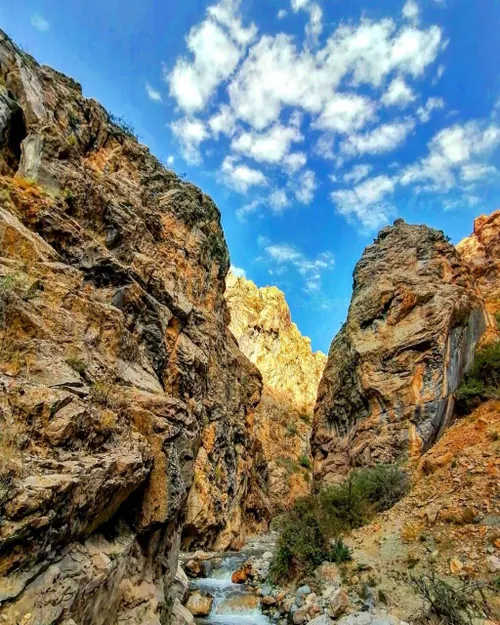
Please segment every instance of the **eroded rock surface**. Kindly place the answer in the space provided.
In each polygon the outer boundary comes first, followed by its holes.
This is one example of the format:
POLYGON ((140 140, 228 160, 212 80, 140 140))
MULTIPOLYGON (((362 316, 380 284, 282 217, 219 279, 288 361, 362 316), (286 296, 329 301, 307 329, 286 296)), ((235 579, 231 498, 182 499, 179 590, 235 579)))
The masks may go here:
POLYGON ((457 245, 457 249, 473 275, 485 300, 488 312, 494 315, 500 312, 500 209, 488 215, 482 215, 474 220, 474 232, 464 239, 457 245))
POLYGON ((440 232, 424 226, 412 226, 398 220, 395 225, 382 230, 373 244, 367 247, 355 268, 353 292, 347 320, 331 346, 324 375, 320 383, 314 421, 312 444, 317 478, 329 481, 338 479, 352 466, 395 461, 407 452, 420 453, 436 441, 452 417, 455 392, 466 370, 472 362, 476 345, 488 323, 482 299, 471 274, 455 249, 440 232))
MULTIPOLYGON (((252 459, 252 415, 260 394, 260 374, 239 351, 228 329, 224 291, 229 258, 220 223, 220 213, 210 198, 166 169, 124 129, 115 125, 100 104, 82 97, 80 85, 22 53, 0 31, 0 429, 0 618, 9 623, 76 623, 80 625, 166 625, 175 598, 167 593, 176 574, 181 531, 202 437, 211 431, 223 461, 215 531, 212 536, 224 531, 230 518, 230 534, 238 533, 239 505, 246 497, 248 467, 252 459)), ((189 621, 179 607, 177 619, 189 621)))
POLYGON ((265 483, 270 505, 273 511, 286 507, 309 489, 310 437, 313 410, 319 382, 326 363, 326 356, 320 352, 312 353, 310 339, 301 335, 296 325, 292 322, 289 308, 283 293, 275 287, 258 288, 253 282, 230 273, 227 279, 226 298, 231 316, 230 328, 234 334, 241 350, 261 372, 264 385, 261 401, 255 413, 255 430, 265 462, 265 483))

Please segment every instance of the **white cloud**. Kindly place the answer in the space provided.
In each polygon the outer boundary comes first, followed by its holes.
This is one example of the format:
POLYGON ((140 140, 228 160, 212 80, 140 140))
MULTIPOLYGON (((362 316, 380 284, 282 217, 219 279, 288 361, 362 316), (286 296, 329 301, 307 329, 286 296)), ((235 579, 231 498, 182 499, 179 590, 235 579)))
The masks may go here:
POLYGON ((222 0, 218 4, 208 8, 206 19, 192 28, 185 40, 193 59, 178 58, 172 72, 166 76, 170 86, 170 94, 184 111, 192 113, 203 109, 213 95, 219 84, 231 76, 244 52, 245 48, 255 36, 257 30, 253 25, 247 29, 242 27, 240 18, 236 14, 239 3, 235 0, 222 0))
POLYGON ((146 83, 146 91, 148 96, 150 100, 157 102, 162 102, 162 100, 161 93, 157 90, 156 90, 148 83, 146 83))
POLYGON ((181 149, 183 157, 188 163, 197 164, 201 163, 201 157, 199 151, 199 147, 202 142, 209 138, 209 134, 204 123, 197 119, 182 118, 171 124, 170 127, 173 133, 179 141, 181 145, 181 149))
POLYGON ((310 204, 314 198, 314 194, 317 187, 315 172, 311 170, 305 170, 297 179, 296 184, 294 185, 294 194, 298 202, 305 204, 310 204))
POLYGON ((279 119, 283 107, 288 106, 300 109, 320 117, 334 99, 346 97, 335 93, 342 80, 350 77, 352 86, 367 84, 378 89, 390 72, 396 72, 401 76, 418 77, 432 63, 443 46, 441 29, 435 25, 425 30, 412 25, 398 30, 393 20, 372 21, 364 18, 358 25, 341 24, 330 37, 324 47, 314 54, 308 49, 298 50, 292 37, 282 33, 275 36, 265 35, 253 46, 229 86, 230 101, 237 117, 251 124, 254 128, 261 130, 279 119))
POLYGON ((227 28, 232 38, 241 46, 245 47, 249 45, 255 37, 257 33, 256 25, 252 24, 247 28, 243 27, 241 19, 238 14, 240 0, 222 0, 217 4, 208 8, 208 14, 210 15, 227 28))
POLYGON ((284 19, 287 15, 287 11, 284 9, 282 9, 278 11, 277 16, 279 20, 284 19))
POLYGON ((312 127, 324 130, 329 130, 341 133, 351 133, 360 129, 370 120, 375 116, 375 104, 369 99, 365 97, 350 93, 338 93, 333 95, 325 106, 319 117, 313 122, 312 127))
POLYGON ((167 158, 167 162, 166 160, 168 166, 172 166, 174 164, 175 158, 173 155, 169 155, 167 158))
POLYGON ((413 101, 416 97, 411 88, 406 83, 403 77, 396 77, 391 83, 388 89, 381 98, 381 102, 386 106, 397 106, 404 108, 413 101))
POLYGON ((417 3, 413 0, 408 0, 403 7, 403 16, 407 19, 411 21, 418 21, 419 15, 419 8, 417 3))
POLYGON ((484 160, 492 151, 500 145, 500 127, 494 124, 485 126, 475 121, 471 121, 464 124, 458 124, 442 130, 435 135, 429 144, 429 154, 404 170, 400 180, 402 185, 413 185, 420 184, 419 189, 423 191, 446 192, 461 184, 483 176, 486 164, 484 160))
POLYGON ((245 193, 252 187, 257 186, 262 186, 267 184, 267 180, 264 174, 259 170, 251 168, 244 164, 239 163, 235 157, 230 156, 226 156, 221 167, 221 172, 224 180, 227 185, 240 192, 245 193))
POLYGON ((395 181, 387 176, 382 175, 368 179, 352 189, 344 189, 332 192, 331 196, 336 206, 336 211, 351 221, 358 220, 364 229, 370 230, 378 228, 386 223, 389 219, 393 212, 393 208, 386 200, 386 196, 390 195, 394 192, 395 186, 395 181))
POLYGON ((48 21, 42 16, 39 14, 33 14, 31 17, 31 25, 35 28, 41 32, 46 32, 50 29, 50 25, 48 21))
POLYGON ((355 184, 359 182, 370 174, 374 166, 367 164, 358 164, 352 168, 350 172, 346 173, 343 177, 344 183, 353 183, 355 184))
POLYGON ((379 154, 389 152, 400 146, 406 139, 409 133, 413 131, 415 124, 413 120, 406 120, 406 121, 383 124, 373 130, 363 134, 353 135, 344 141, 341 146, 341 150, 346 154, 351 156, 367 154, 379 154))
POLYGON ((246 277, 246 273, 244 269, 233 265, 231 265, 230 268, 231 273, 232 273, 237 277, 247 278, 246 277))
POLYGON ((443 98, 432 97, 427 100, 424 106, 420 106, 417 110, 417 115, 422 123, 426 123, 430 120, 432 112, 435 110, 443 109, 445 105, 443 98))
POLYGON ((242 222, 246 222, 246 219, 248 215, 255 213, 258 209, 263 203, 263 199, 259 197, 250 202, 245 204, 236 210, 236 216, 238 220, 242 222))
POLYGON ((335 155, 333 150, 334 144, 334 139, 333 135, 329 133, 325 133, 319 137, 313 149, 314 153, 319 156, 325 159, 330 160, 334 159, 335 155))
POLYGON ((288 153, 292 143, 302 141, 303 137, 299 130, 294 126, 286 127, 280 124, 275 124, 266 133, 258 133, 254 131, 247 132, 243 132, 233 139, 231 143, 231 150, 251 157, 258 162, 277 163, 281 162, 288 153))
POLYGON ((230 107, 226 105, 221 105, 218 112, 208 120, 208 124, 214 136, 218 137, 221 133, 231 137, 234 133, 235 123, 234 115, 230 107))
POLYGON ((307 162, 307 155, 303 152, 295 152, 286 155, 283 159, 282 163, 286 171, 290 173, 294 173, 304 167, 307 162))
POLYGON ((497 174, 497 170, 494 166, 483 163, 470 163, 462 166, 460 173, 461 179, 465 182, 473 182, 484 178, 489 176, 493 176, 497 174))
MULTIPOLYGON (((286 243, 276 244, 270 244, 268 240, 262 240, 261 243, 264 247, 265 254, 268 261, 279 269, 288 266, 293 268, 301 275, 304 280, 304 289, 308 292, 313 292, 321 289, 321 279, 323 271, 333 270, 335 265, 335 260, 333 255, 329 252, 325 252, 321 253, 314 258, 309 258, 294 246, 286 243)), ((276 273, 276 269, 272 269, 272 273, 276 273)))
POLYGON ((282 190, 275 190, 270 194, 269 198, 269 202, 273 211, 277 213, 281 212, 289 205, 289 201, 285 191, 281 189, 282 190))

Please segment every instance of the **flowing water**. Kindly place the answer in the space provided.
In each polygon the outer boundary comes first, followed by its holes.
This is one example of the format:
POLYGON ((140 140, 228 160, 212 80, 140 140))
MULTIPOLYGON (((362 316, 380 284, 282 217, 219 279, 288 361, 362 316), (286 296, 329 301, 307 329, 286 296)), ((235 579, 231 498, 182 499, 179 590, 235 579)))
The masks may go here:
POLYGON ((274 544, 272 536, 268 535, 248 542, 240 552, 221 553, 210 560, 211 568, 208 578, 190 579, 190 588, 205 591, 214 597, 212 609, 208 617, 195 619, 198 625, 271 625, 271 621, 262 612, 260 608, 260 599, 252 589, 240 584, 232 584, 231 579, 232 573, 240 568, 249 557, 253 555, 258 558, 266 551, 271 550, 274 544))

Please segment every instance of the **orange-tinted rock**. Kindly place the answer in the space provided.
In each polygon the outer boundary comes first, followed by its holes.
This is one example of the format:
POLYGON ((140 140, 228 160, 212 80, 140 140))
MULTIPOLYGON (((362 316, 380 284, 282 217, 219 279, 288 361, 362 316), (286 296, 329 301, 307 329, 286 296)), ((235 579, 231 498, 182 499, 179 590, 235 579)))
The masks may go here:
POLYGON ((231 578, 232 583, 238 584, 242 584, 246 582, 248 578, 251 571, 251 566, 243 566, 243 567, 233 572, 231 578))
POLYGON ((262 375, 264 387, 261 401, 255 412, 255 435, 260 447, 264 462, 262 468, 267 476, 265 485, 273 511, 285 508, 297 498, 308 491, 311 461, 309 443, 313 409, 319 381, 326 362, 326 356, 320 352, 312 353, 310 339, 301 335, 296 325, 292 322, 289 308, 283 293, 275 287, 258 288, 252 281, 229 273, 227 280, 226 298, 231 316, 230 328, 234 334, 242 351, 259 370, 262 375))
POLYGON ((353 294, 346 323, 332 343, 325 372, 319 386, 312 437, 316 477, 327 480, 336 480, 352 466, 395 461, 405 453, 418 454, 434 443, 450 422, 454 407, 454 394, 473 359, 476 345, 488 323, 484 305, 471 274, 455 249, 440 232, 424 226, 412 226, 398 220, 394 226, 383 228, 373 244, 367 247, 355 268, 353 294))
POLYGON ((488 215, 482 215, 474 220, 474 232, 464 239, 457 245, 457 249, 473 275, 485 300, 488 311, 493 315, 500 312, 500 209, 488 215))
POLYGON ((246 479, 253 461, 252 415, 260 394, 260 374, 240 352, 226 325, 228 317, 224 294, 229 258, 217 206, 202 191, 164 168, 127 130, 117 126, 97 102, 85 99, 78 83, 34 61, 0 32, 0 300, 0 388, 3 396, 0 465, 0 620, 14 624, 31 612, 33 622, 84 622, 99 625, 169 621, 169 588, 176 573, 181 530, 205 424, 213 428, 212 447, 223 461, 212 464, 211 482, 220 484, 214 506, 219 512, 209 537, 212 541, 228 522, 234 528, 252 482, 246 479))

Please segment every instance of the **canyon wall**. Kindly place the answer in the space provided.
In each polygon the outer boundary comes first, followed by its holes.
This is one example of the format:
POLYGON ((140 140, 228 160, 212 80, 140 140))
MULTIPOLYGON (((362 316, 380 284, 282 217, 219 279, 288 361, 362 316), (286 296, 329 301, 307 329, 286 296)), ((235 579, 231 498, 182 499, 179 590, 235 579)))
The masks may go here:
POLYGON ((374 243, 366 248, 354 271, 353 293, 346 322, 331 345, 326 368, 319 387, 313 427, 312 445, 315 475, 319 480, 336 481, 353 466, 395 461, 409 454, 419 454, 435 442, 450 421, 454 407, 454 394, 466 370, 472 364, 476 344, 487 327, 488 319, 480 293, 469 269, 442 233, 425 226, 412 226, 398 219, 394 225, 381 230, 374 243))
POLYGON ((253 282, 229 273, 227 280, 226 298, 231 316, 230 328, 237 339, 240 349, 261 372, 264 385, 261 402, 255 413, 255 432, 262 456, 261 487, 267 496, 272 514, 288 506, 299 496, 305 494, 309 490, 310 470, 310 440, 312 416, 319 381, 326 363, 326 356, 320 352, 312 353, 310 339, 301 335, 296 325, 292 322, 289 308, 283 293, 275 287, 258 288, 253 282))
POLYGON ((240 352, 227 326, 228 316, 224 295, 229 259, 218 210, 209 197, 162 166, 120 120, 117 124, 97 102, 83 98, 80 85, 21 52, 0 30, 0 617, 0 621, 67 625, 168 624, 172 598, 167 595, 175 572, 187 501, 202 448, 217 447, 219 474, 207 477, 219 480, 216 527, 209 528, 212 539, 225 530, 238 536, 245 509, 250 508, 248 470, 254 449, 253 415, 261 393, 260 373, 240 352))
POLYGON ((473 233, 460 242, 457 247, 463 261, 467 266, 476 280, 479 289, 485 301, 488 312, 493 316, 500 313, 500 209, 488 215, 482 215, 475 219, 473 233))

